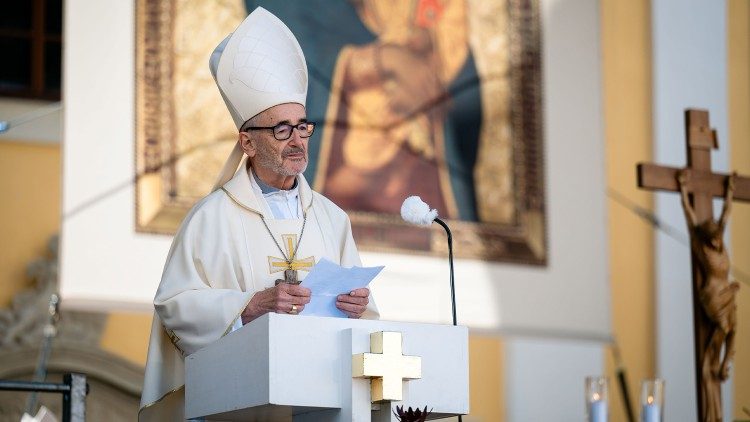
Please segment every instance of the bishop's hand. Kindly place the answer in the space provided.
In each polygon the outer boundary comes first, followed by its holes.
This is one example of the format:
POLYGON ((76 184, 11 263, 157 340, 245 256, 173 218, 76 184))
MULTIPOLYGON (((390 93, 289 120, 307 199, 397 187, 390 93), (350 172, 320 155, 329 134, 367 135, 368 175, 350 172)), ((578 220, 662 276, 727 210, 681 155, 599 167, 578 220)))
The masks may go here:
POLYGON ((296 314, 301 312, 306 304, 310 302, 311 292, 308 288, 298 285, 286 283, 280 283, 275 286, 256 293, 251 299, 241 316, 243 325, 269 312, 296 314))
POLYGON ((347 294, 342 294, 337 296, 336 307, 345 313, 346 313, 349 318, 359 319, 365 311, 369 302, 369 288, 358 288, 347 294))

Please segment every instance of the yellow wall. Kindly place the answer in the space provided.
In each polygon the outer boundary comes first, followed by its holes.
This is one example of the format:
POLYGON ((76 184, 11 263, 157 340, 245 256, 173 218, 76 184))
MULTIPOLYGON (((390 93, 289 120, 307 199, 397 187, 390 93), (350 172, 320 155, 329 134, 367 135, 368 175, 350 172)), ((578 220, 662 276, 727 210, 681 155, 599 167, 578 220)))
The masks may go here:
POLYGON ((3 141, 0 144, 0 194, 2 198, 0 209, 0 307, 8 306, 13 296, 31 284, 31 280, 26 276, 26 266, 33 260, 46 254, 48 238, 59 231, 61 202, 60 187, 60 153, 59 146, 55 144, 50 145, 3 141))
MULTIPOLYGON (((613 195, 620 195, 649 210, 653 209, 653 194, 636 188, 635 166, 640 161, 651 161, 652 154, 651 95, 651 57, 650 2, 646 0, 603 0, 601 4, 602 52, 606 155, 607 159, 607 180, 610 193, 608 204, 613 333, 619 345, 631 392, 631 402, 635 405, 641 379, 654 376, 655 349, 654 342, 654 252, 652 228, 620 203, 613 199, 613 195)), ((619 389, 614 384, 610 391, 612 421, 626 421, 619 389)), ((613 382, 614 366, 611 352, 606 354, 607 372, 613 382)))
POLYGON ((470 382, 470 413, 465 420, 476 422, 493 422, 505 420, 505 415, 503 367, 503 351, 502 342, 496 337, 488 337, 476 335, 471 335, 469 341, 469 352, 470 366, 469 370, 470 382))
MULTIPOLYGON (((731 168, 746 176, 750 174, 750 3, 746 0, 729 0, 728 5, 728 66, 729 118, 730 164, 731 168)), ((744 277, 738 296, 738 330, 736 344, 737 352, 733 371, 734 383, 734 419, 750 419, 750 414, 742 412, 742 406, 750 410, 750 218, 750 204, 735 202, 731 219, 731 248, 733 265, 739 272, 734 273, 737 278, 744 277)))
POLYGON ((101 348, 138 365, 145 366, 152 316, 148 315, 132 313, 113 313, 109 315, 100 343, 101 348))

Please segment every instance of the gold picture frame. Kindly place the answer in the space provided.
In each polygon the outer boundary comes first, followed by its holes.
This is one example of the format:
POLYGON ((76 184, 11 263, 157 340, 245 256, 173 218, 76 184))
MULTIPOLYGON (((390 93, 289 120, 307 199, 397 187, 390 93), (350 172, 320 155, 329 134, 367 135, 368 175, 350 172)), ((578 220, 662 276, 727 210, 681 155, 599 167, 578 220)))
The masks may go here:
MULTIPOLYGON (((541 44, 538 0, 513 0, 421 1, 413 3, 428 16, 434 16, 434 11, 423 7, 445 5, 444 15, 457 14, 467 26, 465 39, 450 39, 444 43, 464 43, 471 57, 481 104, 481 128, 477 136, 476 157, 472 171, 475 222, 462 219, 457 208, 446 205, 445 217, 452 229, 456 257, 546 266, 547 258, 541 96, 541 44)), ((207 192, 236 138, 235 130, 208 72, 207 60, 213 47, 243 19, 245 4, 236 0, 203 1, 197 0, 137 0, 136 5, 136 217, 135 227, 138 232, 173 234, 192 205, 207 192)), ((344 207, 351 218, 354 235, 360 250, 443 255, 448 250, 445 235, 438 226, 428 230, 406 225, 395 212, 384 213, 344 207)), ((343 51, 331 76, 331 94, 321 126, 320 150, 310 157, 318 163, 329 160, 337 142, 347 136, 336 138, 335 129, 343 126, 335 99, 340 64, 344 59, 343 51)), ((386 15, 405 3, 358 0, 352 2, 366 28, 390 43, 399 36, 370 18, 379 13, 386 15)), ((315 188, 339 203, 328 191, 326 174, 334 174, 326 161, 309 179, 315 188)), ((434 156, 446 156, 444 160, 434 159, 438 166, 450 168, 450 153, 440 135, 436 137, 434 156)), ((433 39, 443 40, 447 37, 437 26, 433 31, 433 39)), ((449 169, 439 174, 445 185, 451 186, 449 169)), ((460 206, 462 201, 448 189, 446 195, 460 206)))

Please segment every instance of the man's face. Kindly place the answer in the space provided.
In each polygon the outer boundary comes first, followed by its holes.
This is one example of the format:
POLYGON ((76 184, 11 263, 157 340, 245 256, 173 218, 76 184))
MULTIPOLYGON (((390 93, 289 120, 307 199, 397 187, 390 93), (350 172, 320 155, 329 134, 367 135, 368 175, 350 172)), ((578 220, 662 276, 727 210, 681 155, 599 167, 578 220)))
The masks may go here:
MULTIPOLYGON (((295 176, 303 172, 306 168, 308 163, 307 142, 309 138, 300 138, 298 130, 293 129, 290 139, 281 141, 274 138, 273 131, 269 130, 250 131, 250 138, 248 143, 243 143, 243 148, 251 159, 254 166, 261 167, 283 177, 295 176)), ((281 123, 287 123, 294 126, 307 120, 305 110, 302 105, 294 103, 288 103, 272 107, 259 114, 251 126, 271 127, 281 123)))

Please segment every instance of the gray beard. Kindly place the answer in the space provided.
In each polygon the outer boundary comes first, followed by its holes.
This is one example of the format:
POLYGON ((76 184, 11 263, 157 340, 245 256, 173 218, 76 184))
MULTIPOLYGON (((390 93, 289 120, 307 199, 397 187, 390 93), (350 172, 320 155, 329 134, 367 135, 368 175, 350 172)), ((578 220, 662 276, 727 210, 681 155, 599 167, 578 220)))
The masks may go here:
POLYGON ((265 151, 261 151, 259 147, 259 154, 257 154, 257 164, 262 167, 272 170, 275 173, 287 177, 296 176, 301 173, 304 172, 307 167, 308 162, 305 162, 304 166, 300 172, 296 172, 288 170, 283 166, 283 158, 279 158, 270 154, 265 151))

